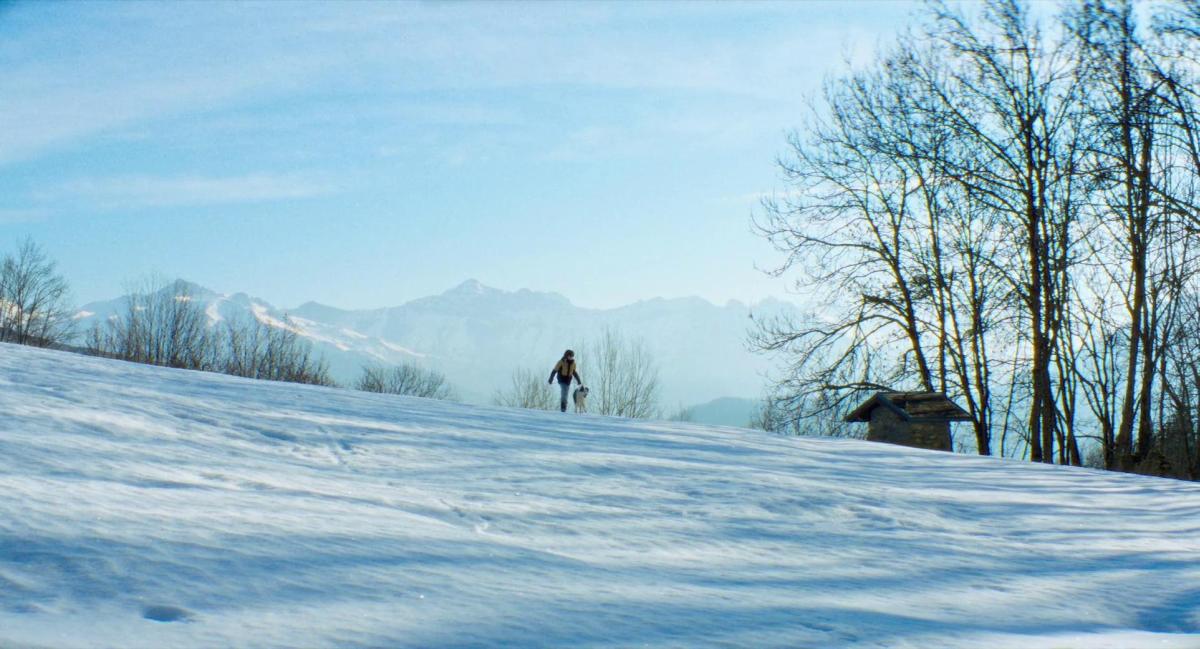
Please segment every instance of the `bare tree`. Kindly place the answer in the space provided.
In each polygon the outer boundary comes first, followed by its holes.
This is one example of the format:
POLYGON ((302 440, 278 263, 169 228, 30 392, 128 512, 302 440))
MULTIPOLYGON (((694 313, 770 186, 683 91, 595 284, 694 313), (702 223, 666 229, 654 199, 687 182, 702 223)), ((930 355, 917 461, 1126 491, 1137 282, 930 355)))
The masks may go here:
POLYGON ((97 326, 90 334, 88 345, 92 352, 135 362, 179 368, 201 370, 217 370, 220 362, 217 337, 210 331, 208 317, 202 304, 194 299, 190 285, 180 280, 163 285, 161 281, 147 279, 134 286, 125 299, 122 311, 107 322, 97 326))
POLYGON ((760 405, 754 412, 749 423, 750 428, 776 433, 788 433, 788 422, 784 418, 785 413, 778 409, 773 398, 769 396, 761 401, 760 405))
POLYGON ((599 414, 635 418, 650 418, 659 415, 659 371, 642 339, 627 338, 617 330, 609 328, 604 330, 596 341, 583 345, 583 352, 580 356, 581 375, 588 377, 588 384, 592 391, 588 403, 589 410, 599 414))
POLYGON ((811 111, 805 133, 789 137, 790 156, 779 163, 793 190, 782 198, 765 201, 754 226, 788 256, 775 275, 798 269, 797 291, 823 297, 815 314, 800 321, 760 320, 750 342, 760 350, 782 354, 789 366, 772 399, 772 408, 790 410, 789 419, 818 415, 836 420, 850 403, 873 391, 899 389, 943 391, 964 399, 972 420, 976 451, 989 455, 995 391, 992 357, 1014 299, 997 259, 1009 245, 995 233, 1001 222, 983 200, 945 174, 946 160, 962 155, 956 133, 927 113, 939 98, 928 86, 932 55, 904 44, 887 54, 877 66, 825 84, 822 106, 811 111))
POLYGON ((761 321, 752 343, 766 352, 781 352, 792 359, 790 395, 795 404, 818 392, 834 392, 833 405, 861 393, 908 381, 932 391, 934 376, 922 338, 927 334, 917 311, 918 287, 913 284, 916 240, 913 225, 919 205, 909 199, 917 179, 875 145, 883 135, 878 109, 882 82, 867 73, 826 84, 823 97, 827 111, 811 110, 805 135, 796 132, 789 137, 790 156, 778 162, 793 191, 764 202, 764 211, 755 221, 756 230, 787 255, 785 262, 773 271, 777 276, 794 269, 799 270, 798 291, 823 296, 818 313, 799 321, 779 320, 761 321))
POLYGON ((829 403, 839 399, 834 392, 816 393, 801 396, 791 393, 774 391, 767 394, 750 416, 749 427, 781 435, 802 435, 806 437, 836 437, 859 439, 866 437, 867 433, 863 427, 845 422, 842 417, 849 411, 848 403, 829 403), (818 417, 811 413, 821 413, 818 417))
MULTIPOLYGON (((1012 286, 1028 314, 1029 373, 1032 393, 1029 409, 1028 428, 1031 460, 1053 462, 1061 407, 1055 396, 1055 356, 1059 351, 1060 316, 1069 292, 1070 263, 1076 235, 1073 228, 1077 213, 1074 186, 1078 144, 1072 120, 1079 85, 1068 46, 1050 39, 1019 0, 990 0, 976 19, 935 3, 931 36, 941 67, 917 66, 912 71, 935 100, 928 116, 953 130, 963 146, 941 161, 943 173, 1003 217, 1001 234, 1021 247, 1009 268, 1012 286)), ((1072 449, 1071 460, 1078 463, 1078 454, 1072 449)))
POLYGON ((695 413, 693 407, 687 407, 679 404, 675 411, 666 418, 670 421, 685 422, 691 422, 695 421, 695 413))
POLYGON ((519 368, 512 373, 510 387, 497 391, 493 396, 493 403, 500 406, 533 409, 538 410, 558 410, 557 397, 551 387, 547 385, 541 372, 526 368, 519 368))
POLYGON ((64 343, 72 337, 73 331, 70 308, 67 302, 68 285, 65 279, 56 272, 56 265, 32 239, 26 239, 13 254, 6 255, 0 263, 0 341, 39 346, 52 346, 64 343))
POLYGON ((1165 342, 1182 296, 1196 274, 1196 176, 1187 119, 1178 118, 1189 110, 1170 89, 1187 80, 1186 71, 1172 65, 1152 32, 1140 27, 1132 2, 1093 0, 1081 4, 1070 23, 1081 49, 1079 75, 1091 90, 1080 101, 1088 142, 1082 160, 1090 188, 1086 215, 1092 224, 1087 238, 1094 275, 1101 277, 1076 310, 1088 313, 1099 297, 1105 317, 1089 317, 1092 326, 1102 326, 1101 336, 1089 338, 1124 352, 1118 365, 1095 366, 1095 360, 1116 361, 1104 349, 1094 350, 1093 372, 1080 380, 1095 394, 1088 399, 1102 428, 1100 437, 1106 467, 1137 471, 1154 445, 1155 421, 1163 426, 1163 418, 1154 414, 1159 381, 1163 380, 1165 342), (1111 396, 1095 389, 1104 380, 1111 396))
POLYGON ((437 371, 409 363, 388 367, 375 366, 363 368, 362 374, 355 385, 355 389, 362 391, 448 400, 456 398, 455 391, 448 383, 445 376, 437 371))
MULTIPOLYGON (((1163 475, 1192 480, 1200 479, 1200 323, 1193 317, 1178 320, 1170 333, 1170 344, 1165 346, 1163 388, 1169 402, 1169 414, 1160 426, 1154 440, 1153 449, 1146 453, 1147 457, 1159 460, 1163 475)), ((1188 293, 1181 299, 1183 312, 1193 314, 1200 312, 1200 302, 1195 293, 1188 293)))
POLYGON ((245 321, 229 320, 217 340, 220 357, 218 371, 228 374, 256 379, 331 386, 335 384, 330 376, 327 362, 314 354, 311 343, 301 337, 293 322, 285 316, 282 322, 277 323, 265 321, 256 317, 245 321))

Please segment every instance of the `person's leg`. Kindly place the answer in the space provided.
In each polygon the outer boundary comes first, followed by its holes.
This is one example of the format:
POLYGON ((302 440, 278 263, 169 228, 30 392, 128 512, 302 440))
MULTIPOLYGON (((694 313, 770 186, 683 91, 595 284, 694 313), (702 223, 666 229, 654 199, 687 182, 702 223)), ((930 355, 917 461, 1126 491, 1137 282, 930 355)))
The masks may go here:
POLYGON ((567 408, 568 397, 568 393, 570 388, 571 383, 560 383, 561 394, 560 405, 560 412, 566 412, 567 408))

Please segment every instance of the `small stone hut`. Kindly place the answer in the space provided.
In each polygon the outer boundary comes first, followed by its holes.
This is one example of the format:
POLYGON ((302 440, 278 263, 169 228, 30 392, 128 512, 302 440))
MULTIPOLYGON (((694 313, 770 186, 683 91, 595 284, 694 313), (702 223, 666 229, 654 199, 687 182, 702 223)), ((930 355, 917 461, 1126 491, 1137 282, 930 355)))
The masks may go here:
POLYGON ((950 422, 970 420, 970 415, 941 392, 877 392, 847 416, 845 422, 868 422, 867 440, 885 442, 921 448, 951 451, 950 422))

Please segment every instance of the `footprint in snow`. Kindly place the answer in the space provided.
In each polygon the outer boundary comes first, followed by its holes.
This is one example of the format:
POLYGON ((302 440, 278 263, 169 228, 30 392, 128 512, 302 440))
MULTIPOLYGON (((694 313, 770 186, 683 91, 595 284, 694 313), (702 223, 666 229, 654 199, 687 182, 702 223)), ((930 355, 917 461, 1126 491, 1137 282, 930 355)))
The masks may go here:
POLYGON ((192 620, 193 614, 185 609, 173 606, 159 605, 152 605, 144 607, 142 615, 144 619, 160 622, 184 622, 192 620))

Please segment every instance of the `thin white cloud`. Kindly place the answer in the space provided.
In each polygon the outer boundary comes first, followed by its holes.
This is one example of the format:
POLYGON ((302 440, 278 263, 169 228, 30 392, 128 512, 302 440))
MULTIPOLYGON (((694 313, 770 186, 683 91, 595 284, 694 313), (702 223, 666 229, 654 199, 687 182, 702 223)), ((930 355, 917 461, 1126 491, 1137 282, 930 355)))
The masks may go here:
POLYGON ((49 214, 46 210, 40 209, 18 208, 0 208, 0 225, 16 224, 37 222, 45 219, 49 214))
POLYGON ((253 203, 312 198, 333 193, 338 189, 332 184, 301 175, 250 174, 230 177, 181 176, 175 177, 161 177, 142 175, 78 179, 62 185, 52 193, 58 198, 73 203, 82 203, 94 208, 109 209, 186 206, 240 203, 253 203))

